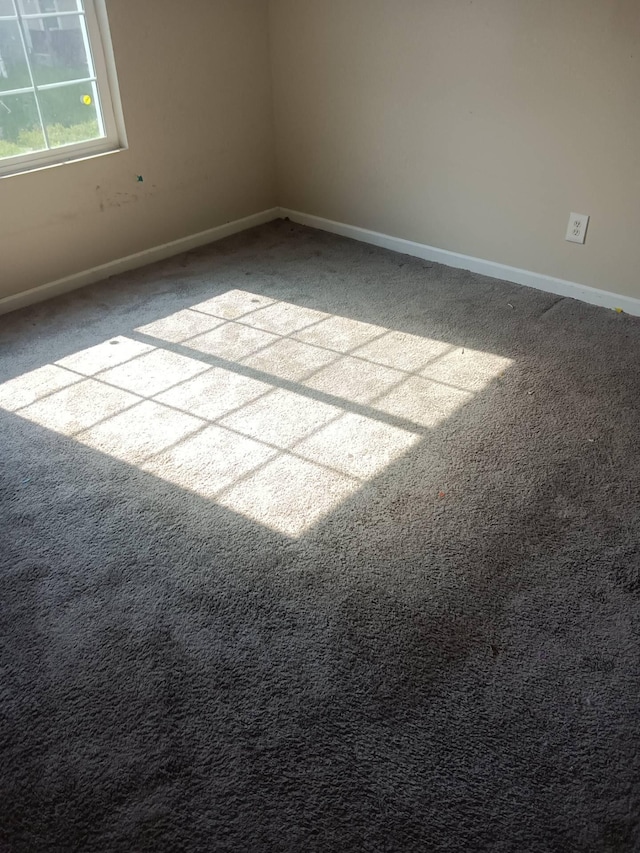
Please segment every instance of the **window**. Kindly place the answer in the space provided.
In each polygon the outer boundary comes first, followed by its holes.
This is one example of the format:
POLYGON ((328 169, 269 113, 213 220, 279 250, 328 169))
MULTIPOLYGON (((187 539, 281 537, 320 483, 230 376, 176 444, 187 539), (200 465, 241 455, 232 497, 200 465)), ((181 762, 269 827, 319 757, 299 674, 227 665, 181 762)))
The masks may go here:
POLYGON ((110 56, 104 0, 0 0, 0 176, 117 149, 123 143, 121 122, 115 118, 114 99, 117 95, 114 69, 110 56))

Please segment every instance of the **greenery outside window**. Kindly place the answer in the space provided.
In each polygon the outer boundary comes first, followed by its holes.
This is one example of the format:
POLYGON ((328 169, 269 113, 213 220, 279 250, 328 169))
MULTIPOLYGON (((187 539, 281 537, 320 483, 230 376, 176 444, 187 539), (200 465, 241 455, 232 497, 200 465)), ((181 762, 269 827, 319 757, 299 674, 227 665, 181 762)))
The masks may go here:
POLYGON ((117 86, 109 38, 104 0, 0 0, 0 176, 89 156, 120 148, 124 145, 123 129, 117 98, 117 86))

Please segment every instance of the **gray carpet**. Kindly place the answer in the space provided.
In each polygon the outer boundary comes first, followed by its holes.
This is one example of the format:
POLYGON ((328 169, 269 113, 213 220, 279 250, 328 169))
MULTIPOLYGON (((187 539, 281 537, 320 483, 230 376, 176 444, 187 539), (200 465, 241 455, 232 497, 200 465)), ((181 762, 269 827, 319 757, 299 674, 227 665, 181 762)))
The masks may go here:
POLYGON ((640 592, 639 321, 602 309, 416 260, 279 221, 194 252, 0 319, 0 535, 1 681, 0 846, 7 851, 516 851, 631 851, 640 849, 640 592))

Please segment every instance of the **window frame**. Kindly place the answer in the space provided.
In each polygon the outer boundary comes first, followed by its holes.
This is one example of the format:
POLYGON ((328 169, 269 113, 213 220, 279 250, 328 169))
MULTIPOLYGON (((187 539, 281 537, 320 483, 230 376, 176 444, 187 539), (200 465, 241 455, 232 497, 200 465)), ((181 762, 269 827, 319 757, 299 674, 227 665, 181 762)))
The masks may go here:
MULTIPOLYGON (((35 152, 30 152, 0 159, 0 179, 14 175, 101 155, 127 148, 127 144, 112 45, 107 17, 106 0, 82 0, 88 36, 88 43, 95 72, 95 85, 98 91, 101 114, 97 119, 103 126, 105 136, 97 139, 75 143, 35 152)), ((44 13, 37 15, 23 16, 28 19, 38 17, 58 17, 64 13, 44 13)), ((73 12, 66 15, 82 15, 82 12, 73 12)))

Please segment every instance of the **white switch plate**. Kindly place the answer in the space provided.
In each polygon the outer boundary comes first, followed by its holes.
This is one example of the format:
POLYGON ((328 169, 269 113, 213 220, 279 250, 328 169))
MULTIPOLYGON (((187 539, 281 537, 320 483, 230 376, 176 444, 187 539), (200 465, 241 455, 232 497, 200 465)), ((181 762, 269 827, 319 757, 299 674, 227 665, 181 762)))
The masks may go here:
POLYGON ((583 244, 585 243, 587 229, 590 216, 572 212, 570 215, 569 223, 566 236, 567 241, 583 244))

